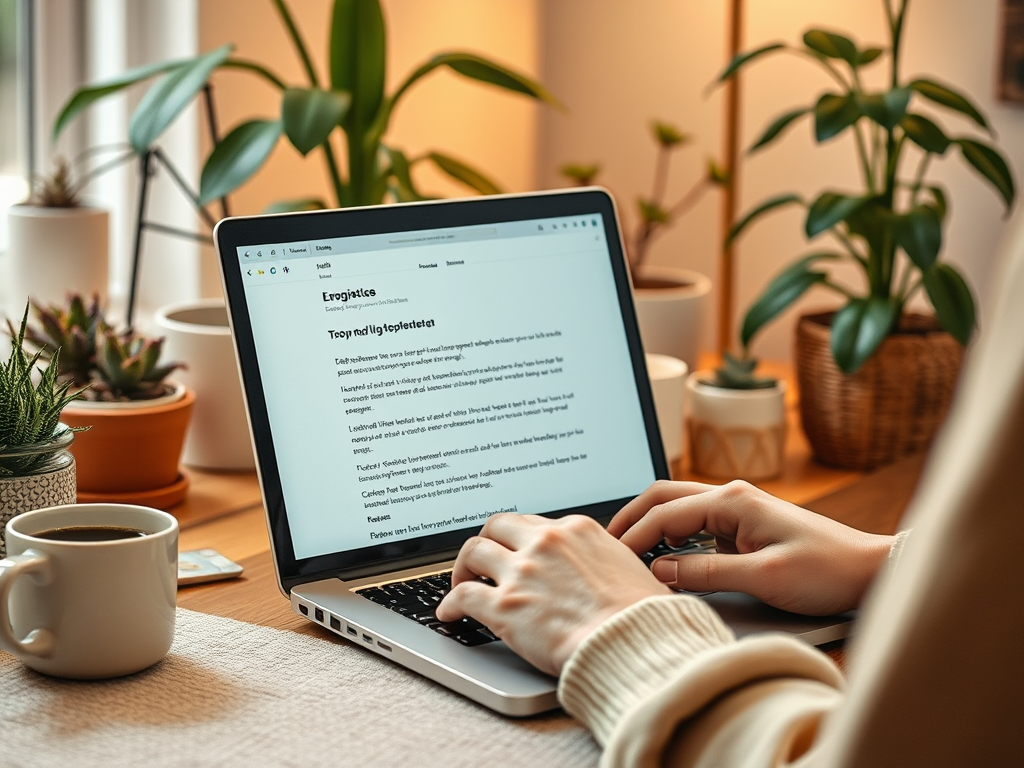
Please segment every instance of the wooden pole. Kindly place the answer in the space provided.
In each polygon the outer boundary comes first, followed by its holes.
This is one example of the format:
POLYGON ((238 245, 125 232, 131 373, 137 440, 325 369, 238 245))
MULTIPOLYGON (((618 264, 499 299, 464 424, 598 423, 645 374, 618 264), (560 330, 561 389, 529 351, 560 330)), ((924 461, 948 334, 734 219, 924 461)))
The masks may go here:
MULTIPOLYGON (((734 246, 725 240, 737 217, 739 166, 739 123, 740 75, 736 74, 725 83, 725 107, 723 141, 724 167, 728 180, 723 187, 723 204, 721 210, 720 239, 722 251, 719 279, 720 283, 718 322, 718 354, 730 349, 733 337, 732 322, 734 291, 734 246)), ((732 61, 739 53, 742 43, 742 28, 743 0, 731 0, 728 24, 728 61, 732 61)))

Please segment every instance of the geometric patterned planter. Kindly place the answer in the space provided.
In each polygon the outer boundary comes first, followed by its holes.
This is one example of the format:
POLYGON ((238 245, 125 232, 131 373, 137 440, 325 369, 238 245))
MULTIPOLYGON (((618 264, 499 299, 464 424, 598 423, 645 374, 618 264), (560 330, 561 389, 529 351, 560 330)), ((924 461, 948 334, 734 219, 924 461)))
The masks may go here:
POLYGON ((6 477, 0 477, 0 559, 6 556, 5 542, 4 537, 6 524, 15 515, 38 508, 76 503, 76 468, 74 458, 68 452, 63 452, 59 468, 33 475, 6 477))

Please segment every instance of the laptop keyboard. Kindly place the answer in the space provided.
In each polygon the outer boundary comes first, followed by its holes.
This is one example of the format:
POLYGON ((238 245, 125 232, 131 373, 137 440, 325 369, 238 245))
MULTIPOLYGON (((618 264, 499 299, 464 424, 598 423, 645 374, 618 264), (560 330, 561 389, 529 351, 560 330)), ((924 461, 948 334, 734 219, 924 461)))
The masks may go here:
MULTIPOLYGON (((451 571, 408 580, 392 582, 357 590, 357 594, 394 611, 466 646, 484 645, 499 639, 489 629, 479 622, 468 617, 456 622, 440 622, 433 611, 450 589, 451 571)), ((701 533, 691 537, 679 547, 672 547, 662 542, 640 557, 648 567, 658 557, 669 555, 715 553, 715 541, 713 536, 701 533)))

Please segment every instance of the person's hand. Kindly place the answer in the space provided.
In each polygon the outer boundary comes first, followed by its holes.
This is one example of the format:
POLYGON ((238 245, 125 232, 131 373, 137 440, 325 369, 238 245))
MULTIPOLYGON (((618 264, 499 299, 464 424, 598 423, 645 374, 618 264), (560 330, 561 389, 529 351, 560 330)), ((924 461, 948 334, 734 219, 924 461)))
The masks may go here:
POLYGON ((570 516, 554 520, 534 515, 496 514, 488 519, 479 535, 466 541, 457 557, 452 578, 452 590, 435 609, 440 621, 453 621, 468 615, 480 621, 519 654, 540 669, 555 676, 581 641, 611 615, 648 596, 670 594, 668 588, 658 582, 637 556, 590 517, 570 516))
POLYGON ((670 587, 693 591, 742 591, 776 607, 808 615, 826 615, 856 608, 889 552, 893 537, 865 533, 781 500, 740 480, 719 486, 690 482, 659 481, 624 507, 609 524, 608 531, 635 552, 644 553, 664 538, 672 546, 703 530, 715 536, 719 554, 690 554, 660 558, 651 565, 654 576, 670 587))

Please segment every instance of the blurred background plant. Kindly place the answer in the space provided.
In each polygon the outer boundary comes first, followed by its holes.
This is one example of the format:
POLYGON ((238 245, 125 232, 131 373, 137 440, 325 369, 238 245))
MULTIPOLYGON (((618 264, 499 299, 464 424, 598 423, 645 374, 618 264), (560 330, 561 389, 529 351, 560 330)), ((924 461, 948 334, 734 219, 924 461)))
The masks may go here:
MULTIPOLYGON (((711 187, 725 183, 726 177, 723 171, 712 158, 707 161, 705 173, 674 203, 666 203, 671 157, 674 152, 690 142, 691 137, 672 124, 656 120, 650 123, 650 130, 657 147, 654 173, 650 195, 636 199, 637 224, 631 232, 626 233, 627 259, 636 283, 638 268, 645 263, 653 240, 694 207, 711 187)), ((562 176, 580 186, 587 186, 595 183, 601 169, 598 163, 588 164, 569 163, 558 169, 562 176)))

